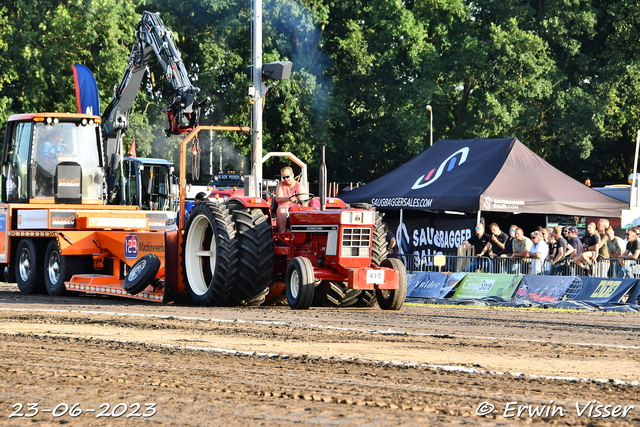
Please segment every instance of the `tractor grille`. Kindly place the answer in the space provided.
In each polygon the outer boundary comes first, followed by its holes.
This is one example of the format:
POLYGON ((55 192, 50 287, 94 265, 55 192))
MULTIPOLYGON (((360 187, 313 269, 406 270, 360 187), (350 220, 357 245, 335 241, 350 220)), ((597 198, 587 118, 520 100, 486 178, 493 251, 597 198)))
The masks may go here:
POLYGON ((357 257, 370 257, 371 235, 371 229, 363 227, 361 228, 344 228, 342 236, 342 247, 341 254, 342 256, 357 257))

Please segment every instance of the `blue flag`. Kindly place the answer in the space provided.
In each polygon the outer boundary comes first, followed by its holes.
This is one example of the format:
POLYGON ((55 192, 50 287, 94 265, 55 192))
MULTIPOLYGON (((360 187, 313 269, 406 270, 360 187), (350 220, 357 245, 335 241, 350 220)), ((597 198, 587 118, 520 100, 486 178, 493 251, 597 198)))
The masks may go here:
POLYGON ((76 93, 78 109, 79 113, 84 113, 100 116, 100 105, 98 89, 95 79, 91 71, 85 66, 81 64, 76 64, 72 66, 73 70, 76 93))

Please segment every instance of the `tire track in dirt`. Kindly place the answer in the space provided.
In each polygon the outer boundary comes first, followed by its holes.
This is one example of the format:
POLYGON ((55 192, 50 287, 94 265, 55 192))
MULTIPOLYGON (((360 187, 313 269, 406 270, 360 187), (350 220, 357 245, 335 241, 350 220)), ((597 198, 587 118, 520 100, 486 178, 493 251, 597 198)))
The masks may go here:
POLYGON ((307 327, 283 322, 265 324, 261 322, 218 322, 196 319, 167 318, 59 312, 43 313, 0 311, 0 332, 7 333, 15 332, 74 338, 92 337, 153 344, 169 344, 181 347, 187 346, 216 348, 236 351, 360 359, 382 361, 395 361, 415 364, 459 366, 489 371, 522 372, 526 374, 580 378, 613 379, 630 382, 637 381, 637 373, 640 366, 640 349, 624 347, 593 347, 580 344, 527 341, 516 341, 505 339, 426 335, 402 333, 372 333, 367 330, 307 327))
MULTIPOLYGON (((108 342, 85 339, 21 335, 12 337, 0 336, 0 378, 6 386, 0 393, 2 416, 6 421, 12 403, 22 401, 39 402, 43 408, 62 402, 79 402, 84 408, 95 407, 104 402, 110 402, 112 406, 120 402, 155 402, 159 413, 147 420, 128 420, 127 425, 171 424, 192 425, 288 425, 299 423, 310 425, 457 425, 462 422, 473 425, 513 425, 515 421, 536 424, 549 422, 545 417, 505 419, 498 413, 482 418, 475 415, 476 408, 484 401, 491 401, 500 411, 511 401, 533 406, 548 405, 550 400, 566 409, 564 417, 557 419, 570 425, 587 425, 594 420, 575 415, 575 401, 582 405, 591 400, 640 406, 636 387, 626 385, 586 383, 577 388, 575 382, 503 377, 424 369, 419 367, 384 365, 374 363, 308 357, 272 358, 207 353, 131 343, 108 342)), ((105 420, 85 414, 73 420, 73 425, 104 425, 105 420)), ((640 412, 630 412, 628 418, 615 425, 632 425, 640 421, 640 412)), ((49 415, 41 414, 33 419, 39 425, 58 424, 49 415)), ((12 419, 19 426, 28 421, 12 419)))

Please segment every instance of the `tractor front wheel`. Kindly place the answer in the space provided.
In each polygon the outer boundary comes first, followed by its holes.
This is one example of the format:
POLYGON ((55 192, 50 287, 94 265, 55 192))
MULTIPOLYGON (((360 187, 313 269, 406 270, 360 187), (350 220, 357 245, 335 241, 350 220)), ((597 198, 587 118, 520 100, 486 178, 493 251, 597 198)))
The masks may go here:
POLYGON ((287 268, 286 275, 286 292, 289 305, 292 309, 308 309, 313 301, 314 291, 314 274, 313 267, 309 259, 304 257, 297 257, 292 259, 287 268))
POLYGON ((384 310, 398 310, 403 306, 407 292, 407 282, 406 271, 403 263, 397 259, 391 258, 381 261, 381 266, 391 268, 399 272, 399 281, 397 289, 377 289, 376 292, 377 301, 380 308, 384 310))

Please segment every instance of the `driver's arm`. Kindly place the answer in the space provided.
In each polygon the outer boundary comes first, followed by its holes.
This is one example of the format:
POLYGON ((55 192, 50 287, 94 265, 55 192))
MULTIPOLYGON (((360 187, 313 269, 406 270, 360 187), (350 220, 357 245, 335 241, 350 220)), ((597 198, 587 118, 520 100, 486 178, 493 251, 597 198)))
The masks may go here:
POLYGON ((284 193, 282 189, 282 182, 278 183, 278 184, 276 188, 276 202, 279 204, 289 202, 288 198, 284 196, 284 193))
POLYGON ((299 183, 299 194, 303 194, 300 196, 300 200, 305 207, 308 203, 309 199, 308 194, 308 190, 304 184, 303 183, 299 183))

